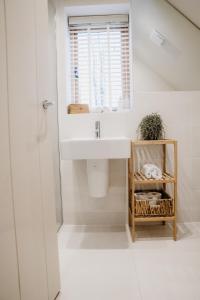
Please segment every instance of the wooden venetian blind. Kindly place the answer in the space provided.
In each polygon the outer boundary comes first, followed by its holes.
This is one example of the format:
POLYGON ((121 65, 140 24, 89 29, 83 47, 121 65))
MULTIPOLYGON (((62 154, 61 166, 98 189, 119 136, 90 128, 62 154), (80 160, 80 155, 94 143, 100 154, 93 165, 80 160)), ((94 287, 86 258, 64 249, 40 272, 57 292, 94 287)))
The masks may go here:
POLYGON ((72 103, 79 103, 88 104, 92 110, 99 107, 109 108, 111 110, 130 109, 130 81, 129 58, 129 32, 128 15, 113 15, 111 16, 100 16, 78 17, 69 17, 69 26, 71 49, 71 71, 72 93, 72 103))

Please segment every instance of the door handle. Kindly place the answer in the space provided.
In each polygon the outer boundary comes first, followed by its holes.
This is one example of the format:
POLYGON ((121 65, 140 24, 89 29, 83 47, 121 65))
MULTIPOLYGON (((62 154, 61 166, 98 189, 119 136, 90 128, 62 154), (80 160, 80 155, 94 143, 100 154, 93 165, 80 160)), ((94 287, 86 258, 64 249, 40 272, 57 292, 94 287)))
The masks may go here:
POLYGON ((43 100, 45 101, 42 101, 42 106, 44 110, 47 110, 49 106, 55 105, 53 104, 55 103, 47 100, 43 100))

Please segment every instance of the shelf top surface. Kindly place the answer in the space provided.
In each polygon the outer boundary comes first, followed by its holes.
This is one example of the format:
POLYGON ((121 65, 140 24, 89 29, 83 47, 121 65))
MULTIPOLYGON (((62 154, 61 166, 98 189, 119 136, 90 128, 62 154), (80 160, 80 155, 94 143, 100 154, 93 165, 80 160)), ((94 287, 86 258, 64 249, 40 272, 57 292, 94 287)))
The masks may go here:
POLYGON ((165 139, 163 140, 132 140, 132 143, 136 145, 156 145, 173 144, 177 142, 177 141, 173 139, 165 139))
POLYGON ((135 216, 135 222, 146 222, 153 221, 157 222, 158 221, 162 221, 166 220, 167 221, 174 220, 177 218, 174 215, 172 216, 153 216, 139 217, 135 216))
POLYGON ((149 179, 145 177, 142 173, 143 172, 136 172, 134 175, 134 181, 135 183, 139 183, 143 184, 143 183, 147 184, 156 183, 166 183, 175 182, 175 178, 171 175, 167 173, 163 173, 163 175, 161 179, 149 179))

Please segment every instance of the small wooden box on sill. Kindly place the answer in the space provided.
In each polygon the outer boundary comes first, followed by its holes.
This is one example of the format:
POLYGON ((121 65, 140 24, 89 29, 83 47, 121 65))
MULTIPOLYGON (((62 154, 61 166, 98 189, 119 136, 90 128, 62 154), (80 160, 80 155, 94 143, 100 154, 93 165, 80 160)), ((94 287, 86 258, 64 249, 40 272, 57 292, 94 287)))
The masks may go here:
POLYGON ((89 106, 86 104, 70 104, 69 106, 68 104, 67 110, 68 114, 76 114, 89 113, 89 106))
MULTIPOLYGON (((133 242, 135 239, 136 227, 136 223, 143 222, 157 222, 161 221, 164 225, 167 220, 173 223, 173 237, 176 241, 176 218, 177 196, 177 140, 165 139, 167 140, 137 140, 131 142, 131 157, 128 164, 129 188, 129 223, 131 231, 132 238, 133 242), (163 175, 161 179, 147 179, 141 172, 137 170, 136 165, 138 157, 137 156, 137 147, 147 147, 152 145, 159 146, 159 144, 162 148, 162 171, 163 175), (157 185, 162 187, 160 191, 162 196, 155 208, 150 206, 148 200, 136 200, 135 193, 138 189, 139 186, 141 192, 148 185, 152 186, 157 185), (169 174, 167 170, 167 146, 172 144, 173 148, 173 174, 169 174), (167 184, 171 184, 173 187, 173 191, 172 196, 168 195, 166 191, 167 189, 167 184)), ((148 147, 146 150, 148 151, 148 147)))

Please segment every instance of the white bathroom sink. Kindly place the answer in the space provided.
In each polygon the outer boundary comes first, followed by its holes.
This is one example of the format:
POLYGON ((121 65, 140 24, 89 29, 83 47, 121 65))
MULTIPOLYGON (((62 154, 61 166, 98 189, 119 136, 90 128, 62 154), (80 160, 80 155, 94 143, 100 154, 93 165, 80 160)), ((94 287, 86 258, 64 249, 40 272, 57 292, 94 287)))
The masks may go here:
POLYGON ((61 141, 61 160, 69 160, 92 159, 124 159, 130 157, 130 139, 123 137, 117 137, 115 138, 104 138, 96 139, 92 138, 78 139, 68 139, 61 141))

